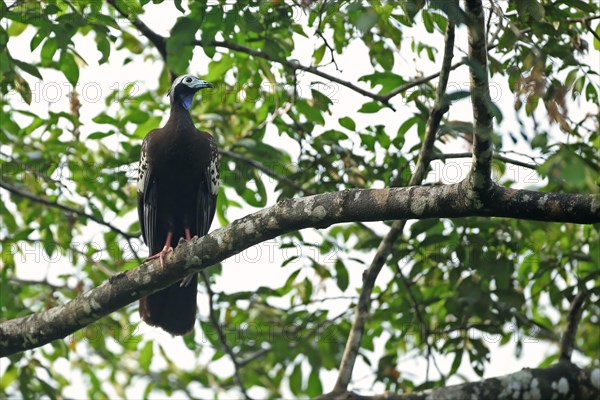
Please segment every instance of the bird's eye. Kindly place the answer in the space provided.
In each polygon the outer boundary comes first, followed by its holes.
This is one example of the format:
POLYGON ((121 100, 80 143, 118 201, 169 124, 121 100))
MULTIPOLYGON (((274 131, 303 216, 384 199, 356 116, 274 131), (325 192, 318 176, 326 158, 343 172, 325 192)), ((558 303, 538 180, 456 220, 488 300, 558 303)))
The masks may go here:
POLYGON ((190 77, 188 77, 185 79, 185 83, 190 83, 192 82, 192 78, 190 77))

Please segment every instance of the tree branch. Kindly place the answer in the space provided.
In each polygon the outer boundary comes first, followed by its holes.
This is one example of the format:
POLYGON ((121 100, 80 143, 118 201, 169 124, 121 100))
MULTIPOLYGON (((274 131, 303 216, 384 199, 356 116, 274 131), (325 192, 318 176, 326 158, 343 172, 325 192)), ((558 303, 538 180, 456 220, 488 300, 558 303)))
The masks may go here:
POLYGON ((573 350, 575 346, 576 335, 578 326, 583 310, 583 305, 590 294, 586 289, 577 294, 571 304, 567 319, 567 326, 562 338, 560 348, 560 361, 570 363, 573 350))
POLYGON ((161 267, 159 260, 153 260, 138 267, 112 276, 109 280, 62 306, 0 323, 0 357, 41 346, 53 340, 62 338, 139 299, 173 284, 194 272, 198 272, 254 245, 288 232, 311 227, 324 228, 336 223, 401 219, 449 218, 475 216, 498 216, 536 220, 592 224, 600 222, 600 196, 556 193, 539 193, 531 191, 507 189, 496 185, 489 205, 481 208, 469 201, 469 180, 454 185, 381 189, 356 189, 280 201, 274 206, 249 215, 203 237, 183 243, 165 257, 165 267, 161 267))
POLYGON ((477 196, 481 197, 492 184, 491 175, 491 165, 493 150, 492 136, 493 132, 493 117, 491 111, 492 104, 489 89, 487 55, 484 11, 481 0, 465 0, 465 5, 468 29, 469 43, 469 63, 471 98, 474 122, 473 162, 470 176, 477 196))
MULTIPOLYGON (((393 223, 386 236, 381 242, 369 267, 363 274, 363 283, 352 326, 349 334, 340 366, 337 380, 332 393, 346 392, 352 376, 352 372, 359 352, 367 318, 370 311, 371 295, 376 279, 387 259, 391 253, 394 245, 404 228, 406 220, 398 220, 393 223)), ((416 169, 410 180, 409 186, 418 185, 423 181, 426 175, 436 135, 442 116, 448 109, 448 104, 445 98, 445 92, 453 56, 454 38, 454 22, 449 20, 446 31, 444 56, 440 76, 440 82, 436 94, 436 100, 428 120, 426 134, 421 147, 416 169)))
POLYGON ((126 10, 121 9, 117 4, 116 0, 107 0, 107 3, 111 5, 121 16, 128 19, 136 29, 152 43, 158 51, 165 62, 167 58, 166 45, 166 38, 158 34, 151 29, 135 15, 130 13, 126 10))
MULTIPOLYGON (((573 364, 564 364, 560 363, 545 369, 532 369, 526 368, 518 372, 503 376, 486 379, 478 382, 450 386, 408 394, 385 393, 373 396, 364 396, 351 392, 346 392, 339 395, 336 399, 357 400, 461 400, 474 398, 479 399, 508 399, 515 400, 548 399, 564 400, 568 399, 595 400, 600 396, 600 386, 597 382, 600 378, 600 369, 581 369, 573 364)), ((325 396, 322 398, 334 398, 325 396)))

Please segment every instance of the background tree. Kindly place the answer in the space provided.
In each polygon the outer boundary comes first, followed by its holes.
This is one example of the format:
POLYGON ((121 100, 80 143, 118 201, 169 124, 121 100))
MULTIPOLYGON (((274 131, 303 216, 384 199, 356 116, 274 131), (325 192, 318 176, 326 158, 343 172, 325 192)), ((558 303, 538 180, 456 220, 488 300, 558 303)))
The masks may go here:
POLYGON ((599 391, 599 224, 598 172, 599 123, 597 66, 600 10, 594 1, 426 2, 371 3, 363 2, 164 2, 182 13, 166 34, 143 20, 159 2, 113 1, 1 2, 1 192, 0 357, 0 392, 6 396, 82 396, 82 390, 91 397, 222 396, 260 397, 342 395, 351 390, 372 396, 386 390, 399 398, 416 398, 428 387, 462 399, 468 393, 546 398, 553 394, 594 398, 599 391), (219 87, 191 110, 217 139, 221 148, 223 185, 218 203, 218 222, 227 227, 176 251, 161 272, 155 263, 136 268, 145 256, 135 218, 135 169, 143 136, 167 116, 165 95, 173 75, 196 71, 219 87), (135 299, 215 263, 203 273, 200 324, 193 335, 175 340, 139 325, 135 299), (468 374, 483 376, 490 363, 491 334, 503 344, 516 341, 519 353, 527 338, 548 341, 552 353, 534 369, 479 383, 443 388, 468 374), (222 291, 232 276, 219 262, 261 241, 264 249, 302 249, 268 271, 264 257, 251 268, 266 276, 261 287, 222 291), (116 75, 102 106, 93 115, 92 89, 102 88, 98 80, 81 80, 86 70, 97 65, 124 68, 131 63, 140 69, 161 66, 154 83, 136 82, 123 86, 116 75), (360 65, 342 65, 337 61, 348 55, 370 61, 370 70, 355 77, 360 65), (67 106, 49 100, 53 89, 70 94, 67 106), (230 224, 233 215, 243 215, 281 200, 273 207, 230 224), (464 160, 458 179, 438 171, 454 170, 464 160), (98 60, 82 54, 94 42, 98 60), (580 355, 582 371, 570 361, 574 350, 580 355), (491 97, 489 76, 500 92, 501 97, 491 97), (365 385, 354 368, 370 371, 365 385), (439 72, 427 76, 424 70, 433 64, 439 72), (201 71, 197 60, 211 60, 201 71), (18 46, 28 43, 31 55, 18 46))

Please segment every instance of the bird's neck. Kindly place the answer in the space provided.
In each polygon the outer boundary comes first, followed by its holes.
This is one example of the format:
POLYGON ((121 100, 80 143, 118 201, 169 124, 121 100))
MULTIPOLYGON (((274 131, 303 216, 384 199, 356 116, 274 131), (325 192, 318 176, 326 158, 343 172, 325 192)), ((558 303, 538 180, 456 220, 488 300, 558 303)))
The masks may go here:
POLYGON ((195 130, 195 127, 189 111, 185 109, 182 105, 177 102, 171 105, 171 109, 170 116, 165 127, 170 127, 177 134, 184 134, 191 130, 195 130))

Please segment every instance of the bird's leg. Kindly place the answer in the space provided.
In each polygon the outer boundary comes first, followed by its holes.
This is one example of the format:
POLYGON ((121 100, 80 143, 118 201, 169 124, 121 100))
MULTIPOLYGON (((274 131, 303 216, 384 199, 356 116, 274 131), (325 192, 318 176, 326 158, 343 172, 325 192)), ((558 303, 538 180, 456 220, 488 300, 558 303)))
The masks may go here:
MULTIPOLYGON (((180 284, 180 287, 184 287, 188 285, 191 281, 195 274, 192 274, 183 279, 180 284)), ((191 236, 190 229, 187 227, 184 228, 185 232, 185 238, 188 242, 191 238, 191 236)))
POLYGON ((159 252, 147 258, 146 261, 151 260, 158 258, 160 259, 160 264, 162 269, 164 262, 163 264, 164 255, 171 251, 172 232, 170 230, 167 235, 163 249, 159 252))

